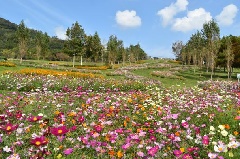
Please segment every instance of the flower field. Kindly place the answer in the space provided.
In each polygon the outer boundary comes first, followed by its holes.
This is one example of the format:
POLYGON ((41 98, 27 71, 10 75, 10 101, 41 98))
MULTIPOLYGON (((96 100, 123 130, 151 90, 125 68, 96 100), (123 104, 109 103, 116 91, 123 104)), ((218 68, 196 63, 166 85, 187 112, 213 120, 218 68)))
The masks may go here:
POLYGON ((0 94, 0 158, 15 159, 24 158, 39 159, 47 158, 56 159, 68 159, 83 158, 87 159, 98 158, 118 159, 122 158, 131 159, 149 159, 154 158, 161 159, 207 159, 240 158, 240 107, 239 87, 238 83, 219 81, 205 81, 192 88, 165 88, 153 81, 141 81, 131 80, 121 81, 105 79, 91 76, 59 76, 35 73, 26 73, 20 72, 3 74, 0 78, 0 88, 7 92, 0 94))

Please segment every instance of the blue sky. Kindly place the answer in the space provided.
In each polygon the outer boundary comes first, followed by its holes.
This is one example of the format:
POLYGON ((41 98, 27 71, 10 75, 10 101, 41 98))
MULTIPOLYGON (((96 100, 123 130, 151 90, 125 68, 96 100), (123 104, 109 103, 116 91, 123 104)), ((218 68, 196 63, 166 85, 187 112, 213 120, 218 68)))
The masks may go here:
POLYGON ((139 43, 144 51, 150 56, 161 57, 174 57, 171 47, 174 42, 181 40, 185 43, 189 40, 190 36, 198 30, 202 30, 202 25, 213 18, 217 21, 220 28, 220 32, 221 36, 230 35, 240 36, 240 14, 239 12, 240 0, 177 0, 67 0, 0 0, 0 17, 4 18, 14 23, 19 24, 23 20, 28 28, 30 28, 47 32, 49 36, 57 36, 64 40, 67 28, 77 21, 82 27, 87 35, 92 35, 97 31, 103 44, 107 43, 110 35, 115 35, 119 40, 123 40, 125 47, 139 43))

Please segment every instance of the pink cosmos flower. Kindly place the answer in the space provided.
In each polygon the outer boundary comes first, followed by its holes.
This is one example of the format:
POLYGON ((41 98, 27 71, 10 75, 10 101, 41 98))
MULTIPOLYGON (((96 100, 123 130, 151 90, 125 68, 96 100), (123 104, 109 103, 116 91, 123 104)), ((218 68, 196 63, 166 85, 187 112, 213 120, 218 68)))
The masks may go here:
POLYGON ((193 157, 189 154, 184 154, 182 158, 183 159, 193 159, 193 157))
POLYGON ((235 119, 236 120, 240 120, 240 116, 236 116, 235 119))
POLYGON ((62 152, 66 155, 68 155, 72 153, 73 152, 73 148, 68 148, 66 149, 62 152))
POLYGON ((218 155, 217 153, 208 153, 208 157, 211 159, 215 159, 218 155))
POLYGON ((140 151, 136 153, 138 154, 137 155, 140 157, 144 157, 144 153, 140 151))
POLYGON ((181 124, 184 128, 188 128, 189 126, 188 122, 184 120, 182 120, 182 124, 181 124))
POLYGON ((122 145, 122 149, 126 150, 127 149, 132 145, 129 143, 125 143, 127 144, 122 145))
POLYGON ((5 159, 20 159, 20 156, 17 154, 13 154, 9 156, 5 159))
POLYGON ((178 156, 182 155, 182 151, 180 150, 174 150, 173 152, 176 157, 180 157, 178 156))
POLYGON ((151 148, 148 150, 148 155, 153 156, 151 157, 156 156, 154 155, 158 152, 159 148, 160 147, 156 146, 151 148))
POLYGON ((172 119, 177 119, 178 118, 178 114, 172 114, 171 118, 172 116, 172 119))

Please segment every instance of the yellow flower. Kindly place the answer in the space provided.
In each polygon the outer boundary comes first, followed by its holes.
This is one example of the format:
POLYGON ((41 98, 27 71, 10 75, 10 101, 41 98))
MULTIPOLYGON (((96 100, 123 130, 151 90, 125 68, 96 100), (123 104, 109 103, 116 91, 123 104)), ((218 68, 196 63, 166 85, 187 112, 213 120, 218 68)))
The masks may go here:
POLYGON ((62 158, 62 156, 63 155, 59 154, 57 156, 58 159, 62 158))
POLYGON ((119 158, 123 157, 123 153, 119 150, 117 153, 117 157, 119 158))
POLYGON ((184 148, 180 148, 180 150, 182 153, 186 150, 184 148))
POLYGON ((234 135, 236 136, 240 133, 238 131, 234 131, 234 135))
POLYGON ((234 156, 231 150, 229 153, 229 157, 233 157, 234 156))

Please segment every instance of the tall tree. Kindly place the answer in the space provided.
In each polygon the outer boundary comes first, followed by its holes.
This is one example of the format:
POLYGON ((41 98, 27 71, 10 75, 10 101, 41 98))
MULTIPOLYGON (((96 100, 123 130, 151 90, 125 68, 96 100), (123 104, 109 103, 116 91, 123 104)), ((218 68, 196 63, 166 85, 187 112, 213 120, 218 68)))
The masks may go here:
POLYGON ((49 37, 46 32, 45 34, 44 32, 44 34, 40 31, 38 31, 35 38, 36 50, 36 54, 38 61, 42 55, 43 59, 45 59, 46 54, 49 48, 49 37))
POLYGON ((181 51, 184 45, 182 41, 177 41, 173 43, 172 46, 172 50, 177 60, 181 60, 181 54, 180 56, 181 52, 181 51))
POLYGON ((188 42, 190 47, 190 49, 192 53, 192 60, 194 67, 194 74, 195 72, 195 68, 198 64, 201 68, 201 65, 203 61, 203 56, 201 50, 204 45, 204 40, 201 33, 198 31, 194 34, 193 34, 188 42))
POLYGON ((101 40, 97 32, 94 32, 96 33, 92 36, 93 35, 87 36, 86 45, 86 56, 95 62, 96 62, 100 59, 100 55, 101 56, 103 51, 103 47, 101 43, 101 40))
POLYGON ((215 60, 217 56, 216 57, 219 47, 220 47, 219 43, 220 37, 220 30, 218 25, 212 18, 212 20, 208 22, 203 24, 203 28, 202 31, 203 35, 205 38, 207 42, 207 46, 209 51, 207 56, 208 61, 206 61, 210 64, 211 68, 211 81, 212 79, 212 78, 215 66, 215 60))
POLYGON ((25 25, 23 19, 18 26, 17 29, 17 33, 16 31, 18 40, 19 51, 20 59, 20 63, 22 63, 22 59, 25 55, 27 51, 27 44, 29 37, 29 30, 25 25))
POLYGON ((81 59, 81 66, 82 64, 82 57, 84 54, 84 49, 86 41, 86 35, 83 28, 82 27, 78 22, 74 22, 76 23, 72 24, 72 27, 67 29, 66 33, 67 39, 65 42, 64 47, 64 52, 68 54, 69 54, 69 56, 73 57, 73 68, 75 64, 75 57, 78 55, 80 55, 81 59))
POLYGON ((112 67, 113 66, 117 59, 118 42, 118 40, 116 36, 112 35, 109 37, 108 43, 107 41, 107 45, 108 61, 108 65, 109 63, 112 67))
POLYGON ((232 78, 231 77, 231 72, 232 72, 231 70, 234 59, 234 53, 233 55, 232 45, 231 38, 229 37, 225 37, 225 41, 226 39, 225 43, 226 47, 224 51, 223 51, 225 56, 227 69, 228 75, 228 79, 232 78))

